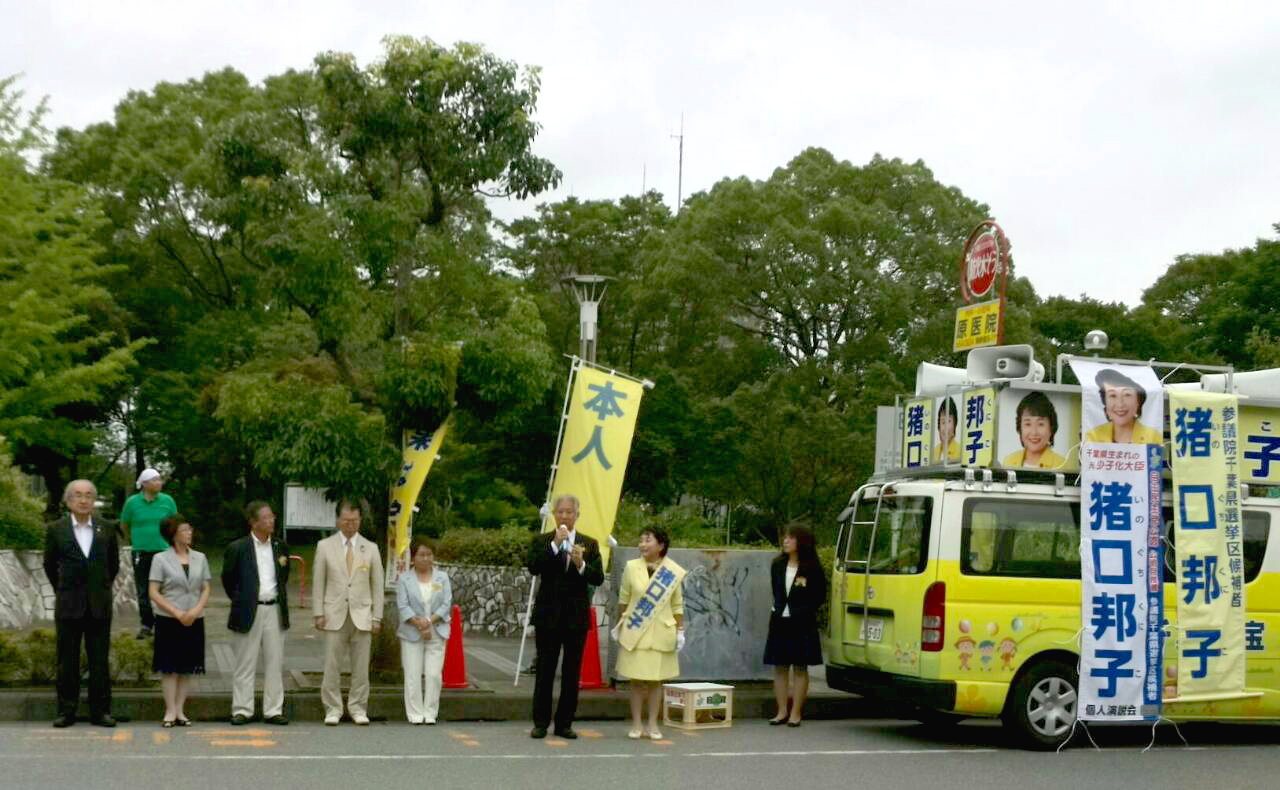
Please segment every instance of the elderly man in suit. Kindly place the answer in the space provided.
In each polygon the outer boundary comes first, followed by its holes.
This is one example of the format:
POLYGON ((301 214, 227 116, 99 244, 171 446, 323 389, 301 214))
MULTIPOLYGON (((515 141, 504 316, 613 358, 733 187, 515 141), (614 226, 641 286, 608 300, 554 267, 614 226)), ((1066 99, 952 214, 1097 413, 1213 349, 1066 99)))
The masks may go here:
POLYGON ((344 499, 336 505, 337 532, 317 543, 314 562, 313 610, 316 628, 326 634, 326 655, 320 697, 325 708, 325 724, 331 726, 339 724, 343 709, 340 665, 344 655, 350 658, 351 682, 347 700, 347 710, 356 725, 368 725, 369 666, 372 635, 380 631, 384 608, 383 568, 377 546, 359 534, 363 513, 358 504, 344 499))
POLYGON ((556 667, 562 650, 561 691, 554 718, 555 735, 567 739, 578 738, 572 727, 576 713, 580 667, 589 623, 589 587, 603 584, 602 558, 596 540, 576 530, 580 502, 574 495, 564 494, 555 499, 554 511, 557 527, 554 533, 539 533, 530 545, 526 563, 529 571, 540 579, 532 616, 537 654, 535 684, 532 709, 533 727, 530 734, 534 738, 545 738, 552 721, 552 696, 556 667))
POLYGON ((221 580, 231 605, 228 627, 233 633, 235 661, 232 683, 232 725, 245 725, 253 716, 255 675, 260 651, 264 661, 263 699, 263 719, 268 724, 286 725, 290 722, 283 712, 283 631, 289 628, 287 585, 289 571, 288 548, 274 536, 276 516, 266 502, 254 501, 245 508, 251 534, 232 542, 225 551, 221 580))
POLYGON ((61 728, 74 725, 80 692, 80 649, 83 640, 88 661, 90 723, 105 727, 114 727, 116 723, 110 712, 111 698, 108 659, 113 603, 112 587, 119 570, 119 546, 115 524, 94 516, 97 491, 92 481, 78 479, 68 484, 62 500, 70 513, 47 526, 43 562, 44 571, 55 593, 56 648, 57 652, 57 714, 52 726, 61 728))

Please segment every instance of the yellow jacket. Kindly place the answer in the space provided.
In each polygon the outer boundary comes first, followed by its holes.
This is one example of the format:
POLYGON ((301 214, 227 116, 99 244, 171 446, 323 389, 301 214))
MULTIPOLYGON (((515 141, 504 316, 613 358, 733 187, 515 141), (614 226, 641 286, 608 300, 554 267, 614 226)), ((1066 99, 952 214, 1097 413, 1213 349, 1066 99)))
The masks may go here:
POLYGON ((1065 458, 1055 452, 1050 448, 1046 448, 1042 453, 1038 464, 1032 466, 1025 463, 1025 449, 1011 454, 1004 459, 1003 466, 1008 467, 1021 467, 1051 469, 1057 469, 1063 467, 1065 463, 1065 458))
MULTIPOLYGON (((1133 436, 1130 443, 1139 444, 1163 444, 1162 433, 1140 422, 1135 422, 1133 429, 1133 436)), ((1085 437, 1088 442, 1111 443, 1115 442, 1112 423, 1108 421, 1096 427, 1088 432, 1085 437)))

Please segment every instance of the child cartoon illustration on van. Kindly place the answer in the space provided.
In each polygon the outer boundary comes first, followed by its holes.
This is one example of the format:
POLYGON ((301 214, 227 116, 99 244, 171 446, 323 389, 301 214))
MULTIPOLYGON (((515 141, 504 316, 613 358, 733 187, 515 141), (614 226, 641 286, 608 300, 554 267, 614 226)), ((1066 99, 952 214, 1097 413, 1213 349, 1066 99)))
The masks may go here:
POLYGON ((992 661, 995 651, 995 643, 990 640, 983 640, 978 646, 981 656, 982 669, 986 670, 990 670, 992 661))
POLYGON ((1012 663, 1017 651, 1017 644, 1012 638, 1006 638, 1000 643, 998 653, 1001 659, 1001 669, 1013 669, 1012 663))
POLYGON ((969 662, 975 650, 975 641, 970 637, 966 635, 959 638, 955 644, 959 654, 960 670, 970 670, 969 662))

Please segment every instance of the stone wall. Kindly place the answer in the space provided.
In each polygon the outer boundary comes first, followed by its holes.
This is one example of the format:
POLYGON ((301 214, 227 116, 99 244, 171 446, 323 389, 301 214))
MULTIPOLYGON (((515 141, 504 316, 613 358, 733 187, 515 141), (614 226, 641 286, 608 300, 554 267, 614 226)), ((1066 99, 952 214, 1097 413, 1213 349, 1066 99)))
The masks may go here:
MULTIPOLYGON (((525 568, 447 564, 441 563, 441 567, 450 577, 454 598, 462 613, 464 633, 473 632, 502 637, 519 636, 523 624, 532 575, 525 568)), ((606 577, 605 585, 595 591, 593 602, 597 607, 597 615, 604 621, 597 624, 601 628, 606 627, 614 602, 611 580, 606 577)))
MULTIPOLYGON (((35 550, 16 551, 12 550, 0 550, 0 629, 20 630, 35 626, 51 625, 54 617, 54 593, 44 573, 42 562, 42 552, 35 550)), ((116 613, 137 612, 137 602, 133 578, 130 548, 121 548, 121 567, 114 586, 114 609, 116 613)))

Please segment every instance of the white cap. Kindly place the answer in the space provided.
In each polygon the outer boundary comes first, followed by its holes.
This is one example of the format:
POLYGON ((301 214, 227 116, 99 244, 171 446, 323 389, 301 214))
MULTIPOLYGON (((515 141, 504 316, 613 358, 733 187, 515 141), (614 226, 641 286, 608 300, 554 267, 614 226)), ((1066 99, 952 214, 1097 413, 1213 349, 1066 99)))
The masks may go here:
POLYGON ((144 483, 154 479, 160 478, 161 474, 154 468, 147 468, 137 477, 136 486, 140 490, 144 483))

